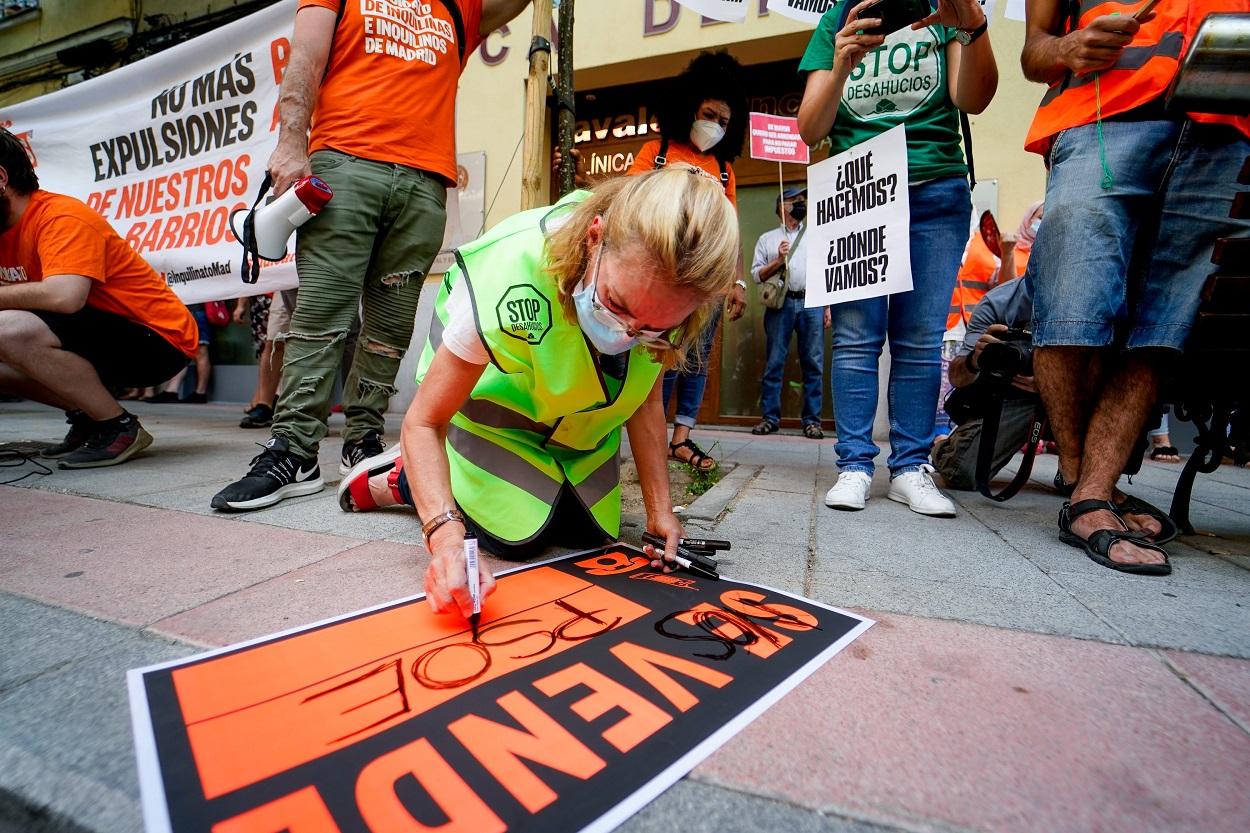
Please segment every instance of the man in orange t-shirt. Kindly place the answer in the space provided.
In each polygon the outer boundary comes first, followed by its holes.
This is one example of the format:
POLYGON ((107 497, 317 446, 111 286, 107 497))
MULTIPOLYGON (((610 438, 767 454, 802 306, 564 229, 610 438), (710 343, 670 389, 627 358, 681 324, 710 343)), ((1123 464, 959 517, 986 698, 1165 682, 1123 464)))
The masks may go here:
POLYGON ((44 457, 59 458, 61 468, 85 468, 120 464, 150 445, 152 439, 135 418, 119 405, 106 386, 143 387, 162 383, 184 367, 197 348, 196 326, 190 313, 153 269, 98 215, 77 199, 41 190, 25 146, 12 134, 0 127, 0 391, 64 409, 71 427, 63 442, 41 452, 44 457))
POLYGON ((340 475, 383 451, 384 418, 400 363, 410 344, 422 282, 441 246, 444 232, 446 186, 455 183, 455 103, 459 78, 467 59, 484 37, 516 16, 530 0, 299 0, 289 60, 279 94, 280 134, 267 168, 278 195, 304 176, 315 175, 331 186, 335 196, 322 211, 297 231, 296 264, 300 286, 287 337, 280 397, 275 407, 270 440, 247 474, 218 493, 210 504, 220 511, 250 511, 324 488, 317 462, 320 441, 325 437, 334 383, 346 337, 361 310, 361 326, 343 396, 345 419, 340 475))

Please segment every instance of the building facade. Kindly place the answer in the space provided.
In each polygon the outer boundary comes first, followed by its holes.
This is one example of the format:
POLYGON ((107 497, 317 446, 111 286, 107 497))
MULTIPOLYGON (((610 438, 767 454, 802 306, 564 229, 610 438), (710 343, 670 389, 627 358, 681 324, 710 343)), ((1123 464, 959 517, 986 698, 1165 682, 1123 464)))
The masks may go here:
MULTIPOLYGON (((668 78, 678 73, 702 49, 726 49, 748 68, 747 93, 752 110, 794 117, 803 91, 796 69, 812 28, 767 11, 767 0, 749 0, 745 23, 712 22, 670 0, 581 0, 576 5, 574 53, 578 145, 593 177, 624 172, 637 149, 653 135, 650 110, 668 78)), ((460 152, 485 151, 487 227, 519 209, 521 187, 520 146, 531 20, 528 12, 491 37, 478 50, 461 81, 457 134, 460 152)), ((1023 150, 1024 135, 1043 90, 1020 75, 1019 58, 1024 38, 1024 23, 1003 18, 1003 3, 992 14, 990 33, 1001 76, 997 96, 985 113, 971 118, 978 178, 977 207, 992 209, 1005 233, 1012 233, 1027 207, 1044 195, 1045 171, 1040 158, 1023 150)), ((749 310, 741 321, 723 326, 701 419, 705 423, 753 424, 758 418, 758 383, 766 359, 761 308, 751 288, 749 310)), ((744 257, 749 265, 757 236, 776 224, 774 204, 778 189, 778 165, 754 161, 743 155, 735 162, 744 257)), ((797 358, 791 357, 783 387, 783 416, 796 422, 801 407, 797 358)), ((805 167, 785 164, 783 174, 787 184, 805 182, 805 167)), ((823 147, 814 150, 813 163, 826 157, 823 147)), ((826 391, 826 416, 831 415, 831 398, 826 391)))
MULTIPOLYGON (((580 0, 576 6, 574 54, 578 145, 594 178, 624 172, 639 147, 653 136, 652 109, 666 82, 703 49, 726 49, 747 67, 747 95, 753 110, 789 116, 796 115, 803 90, 796 69, 812 28, 768 12, 767 0, 745 0, 748 10, 745 23, 710 22, 673 0, 580 0)), ((0 0, 0 104, 28 99, 132 61, 272 3, 267 0, 0 0)), ((457 151, 485 154, 486 228, 520 209, 524 91, 532 19, 528 10, 513 23, 490 36, 470 59, 459 89, 457 151)), ((1005 232, 1013 230, 1028 205, 1043 196, 1045 173, 1040 158, 1022 151, 1024 136, 1042 89, 1025 81, 1018 70, 1025 24, 1004 18, 1002 2, 992 15, 990 32, 1000 71, 998 95, 985 113, 972 119, 977 174, 982 182, 976 196, 977 207, 992 209, 1005 232)), ((701 421, 746 424, 758 419, 758 384, 765 356, 761 309, 751 288, 749 313, 740 321, 724 326, 701 421)), ((736 163, 744 257, 749 265, 756 238, 777 223, 773 208, 778 188, 778 165, 751 160, 744 154, 736 163)), ((783 389, 783 417, 798 417, 797 361, 792 357, 783 389)), ((805 167, 786 164, 780 176, 789 184, 805 182, 805 167)), ((246 356, 243 337, 231 355, 246 356)), ((812 161, 824 158, 824 149, 817 147, 812 161)))

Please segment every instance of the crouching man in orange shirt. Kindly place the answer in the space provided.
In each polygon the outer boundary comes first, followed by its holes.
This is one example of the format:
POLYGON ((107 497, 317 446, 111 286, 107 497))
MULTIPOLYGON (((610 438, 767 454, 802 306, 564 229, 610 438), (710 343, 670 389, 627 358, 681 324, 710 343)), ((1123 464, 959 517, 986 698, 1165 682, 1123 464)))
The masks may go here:
POLYGON ((123 463, 153 442, 136 417, 122 408, 105 386, 145 387, 162 383, 183 368, 197 350, 197 331, 193 317, 155 271, 96 213, 77 199, 39 189, 37 176, 21 142, 9 131, 0 128, 0 391, 64 409, 71 427, 63 442, 42 452, 43 457, 58 458, 60 468, 88 468, 123 463))

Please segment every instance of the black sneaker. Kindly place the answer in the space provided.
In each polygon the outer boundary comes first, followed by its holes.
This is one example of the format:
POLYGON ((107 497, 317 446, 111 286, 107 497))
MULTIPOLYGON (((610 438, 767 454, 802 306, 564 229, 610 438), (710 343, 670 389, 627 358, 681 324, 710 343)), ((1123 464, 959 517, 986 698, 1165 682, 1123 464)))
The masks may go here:
POLYGON ((273 505, 286 498, 318 493, 324 486, 316 459, 300 457, 290 452, 288 441, 282 437, 273 437, 265 444, 263 451, 251 461, 252 468, 245 477, 229 485, 212 498, 211 507, 223 511, 248 511, 273 505))
POLYGON ((357 440, 345 442, 342 451, 339 472, 340 476, 347 476, 355 466, 367 459, 381 454, 385 448, 385 444, 377 431, 371 430, 357 440))
POLYGON ((78 448, 62 458, 57 465, 62 469, 74 469, 100 467, 116 465, 126 461, 151 445, 153 437, 144 430, 135 416, 125 412, 122 417, 102 422, 93 422, 87 440, 78 448))
POLYGON ((58 459, 68 455, 82 446, 89 439, 94 421, 81 410, 66 412, 66 422, 70 425, 70 429, 62 441, 41 451, 40 456, 47 459, 58 459))
POLYGON ((263 404, 257 404, 245 412, 245 415, 238 425, 242 428, 262 428, 271 426, 273 422, 273 411, 270 406, 263 404))

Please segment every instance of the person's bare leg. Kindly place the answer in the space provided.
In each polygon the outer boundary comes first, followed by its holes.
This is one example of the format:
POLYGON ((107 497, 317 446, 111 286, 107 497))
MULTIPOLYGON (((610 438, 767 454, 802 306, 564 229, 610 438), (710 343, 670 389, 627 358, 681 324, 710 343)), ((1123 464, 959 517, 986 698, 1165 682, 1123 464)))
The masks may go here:
POLYGON ((1044 403, 1048 419, 1058 447, 1059 468, 1067 484, 1075 483, 1081 476, 1081 462, 1088 425, 1103 379, 1103 358, 1099 349, 1078 347, 1038 347, 1034 352, 1034 367, 1035 381, 1044 403))
POLYGON ((283 350, 283 342, 267 341, 258 362, 258 377, 251 407, 263 404, 271 408, 275 405, 277 388, 281 378, 283 350))
MULTIPOLYGON (((1157 399, 1158 373, 1150 357, 1131 351, 1120 366, 1111 372, 1090 419, 1081 462, 1081 474, 1071 502, 1091 499, 1111 501, 1115 493, 1115 485, 1157 399)), ((1121 540, 1113 546, 1108 556, 1113 562, 1132 564, 1159 564, 1165 561, 1161 553, 1121 540)), ((1084 539, 1099 529, 1123 530, 1120 519, 1108 509, 1081 515, 1072 522, 1072 531, 1084 539)), ((1130 527, 1153 534, 1159 530, 1159 522, 1144 516, 1133 516, 1124 520, 1130 527)))
POLYGON ((206 394, 211 377, 212 367, 209 354, 209 346, 202 344, 198 346, 195 359, 196 375, 196 381, 195 394, 206 394))
MULTIPOLYGON (((1169 434, 1165 433, 1163 434, 1152 434, 1150 437, 1152 452, 1158 449, 1165 448, 1170 448, 1172 445, 1169 434)), ((1181 457, 1177 454, 1152 454, 1152 459, 1158 462, 1173 463, 1181 462, 1181 457)))
POLYGON ((162 386, 161 392, 177 394, 180 390, 184 379, 188 371, 186 367, 180 370, 162 386))
POLYGON ((36 381, 28 377, 22 371, 0 362, 0 393, 12 395, 67 411, 74 410, 75 406, 61 398, 55 393, 36 381))
POLYGON ((46 390, 53 401, 47 402, 65 410, 75 409, 82 410, 94 421, 103 421, 121 416, 125 411, 103 385, 94 367, 85 358, 61 348, 60 341, 40 318, 31 313, 20 310, 0 311, 0 361, 46 390))

